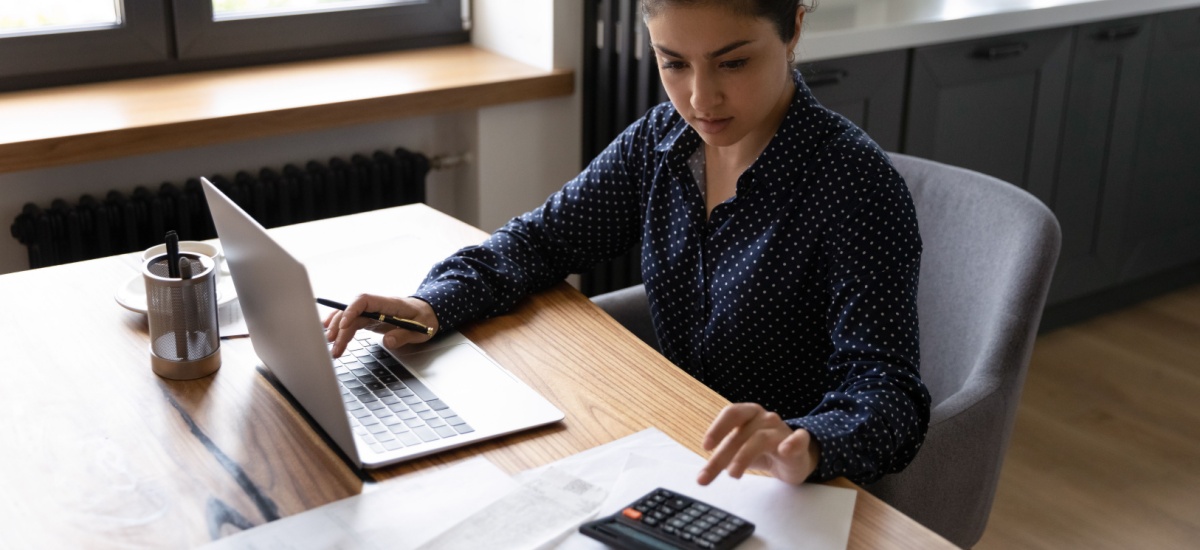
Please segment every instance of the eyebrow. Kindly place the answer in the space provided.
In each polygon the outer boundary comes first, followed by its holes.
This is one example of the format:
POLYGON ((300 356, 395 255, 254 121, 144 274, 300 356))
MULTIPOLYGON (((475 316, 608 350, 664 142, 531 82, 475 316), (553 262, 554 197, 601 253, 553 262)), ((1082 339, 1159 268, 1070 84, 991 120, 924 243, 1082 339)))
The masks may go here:
MULTIPOLYGON (((732 43, 706 54, 705 57, 709 59, 716 58, 753 42, 752 40, 740 40, 732 43)), ((657 44, 651 44, 654 48, 672 57, 683 58, 684 56, 676 52, 657 44)))

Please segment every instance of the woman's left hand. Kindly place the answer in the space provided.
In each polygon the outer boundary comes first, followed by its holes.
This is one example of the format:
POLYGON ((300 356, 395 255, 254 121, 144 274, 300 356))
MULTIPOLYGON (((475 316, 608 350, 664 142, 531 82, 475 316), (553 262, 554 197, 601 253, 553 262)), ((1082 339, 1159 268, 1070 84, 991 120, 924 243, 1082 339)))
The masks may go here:
POLYGON ((747 469, 767 470, 775 477, 791 484, 801 484, 816 469, 819 459, 818 445, 807 430, 790 428, 776 413, 765 410, 761 405, 754 403, 739 403, 726 406, 713 422, 706 434, 703 443, 704 449, 714 452, 696 480, 702 485, 707 485, 724 469, 735 479, 741 477, 747 469))

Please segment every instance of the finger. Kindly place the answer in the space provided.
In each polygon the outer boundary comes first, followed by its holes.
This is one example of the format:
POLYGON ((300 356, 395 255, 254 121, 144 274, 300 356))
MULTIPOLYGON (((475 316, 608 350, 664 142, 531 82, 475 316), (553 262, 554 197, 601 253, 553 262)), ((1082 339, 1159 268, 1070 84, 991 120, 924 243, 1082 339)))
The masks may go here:
POLYGON ((342 325, 347 326, 352 320, 360 317, 362 313, 367 312, 381 313, 403 317, 412 315, 412 310, 400 299, 368 294, 362 294, 349 304, 343 313, 342 325))
MULTIPOLYGON (((735 411, 729 415, 721 414, 710 429, 710 434, 719 423, 723 425, 719 428, 723 435, 706 465, 702 468, 697 480, 699 484, 706 485, 716 478, 722 470, 726 468, 746 439, 753 431, 750 424, 753 420, 753 417, 746 419, 746 423, 732 426, 728 423, 731 418, 740 419, 745 417, 744 412, 735 411)), ((708 440, 706 436, 706 445, 708 440)))
POLYGON ((746 470, 752 467, 766 467, 768 463, 764 455, 775 452, 782 437, 778 434, 769 430, 757 430, 750 435, 736 452, 725 469, 731 478, 739 479, 743 476, 746 470))
POLYGON ((726 406, 718 415, 705 434, 702 445, 705 450, 711 451, 735 428, 747 423, 763 410, 761 406, 753 403, 738 403, 726 406))
POLYGON ((339 324, 338 331, 331 350, 334 356, 338 357, 342 355, 348 347, 350 342, 355 336, 358 330, 365 328, 373 322, 367 319, 354 317, 347 320, 347 316, 343 314, 339 324))
POLYGON ((778 452, 781 457, 788 458, 795 458, 807 453, 811 442, 811 435, 806 429, 797 429, 780 443, 778 447, 778 452))
POLYGON ((779 443, 778 448, 779 458, 771 469, 773 475, 784 482, 794 484, 802 484, 817 469, 819 460, 819 447, 808 431, 803 429, 799 429, 779 443))
POLYGON ((385 299, 378 296, 361 294, 342 311, 338 311, 333 314, 337 319, 336 327, 331 325, 329 338, 333 345, 330 351, 334 357, 339 357, 345 350, 359 329, 364 328, 371 323, 359 316, 365 311, 374 311, 368 308, 376 307, 385 299))
POLYGON ((336 311, 328 317, 325 322, 326 338, 328 342, 333 342, 338 334, 340 325, 340 311, 336 311))
MULTIPOLYGON (((744 423, 730 428, 697 478, 698 483, 706 485, 716 478, 722 470, 729 470, 731 475, 738 477, 763 454, 765 449, 752 446, 749 454, 731 469, 731 465, 747 442, 759 432, 763 432, 768 435, 772 453, 779 442, 792 432, 776 413, 767 411, 757 404, 744 404, 732 405, 726 408, 710 428, 710 433, 717 431, 718 425, 731 419, 745 419, 744 423), (729 416, 724 413, 730 411, 729 416)), ((727 425, 719 428, 726 429, 727 425)))
POLYGON ((425 334, 397 328, 393 328, 384 334, 383 341, 384 346, 390 348, 397 348, 408 344, 424 342, 432 337, 425 334))
POLYGON ((735 455, 744 438, 739 438, 736 432, 745 428, 737 428, 734 433, 730 433, 721 443, 710 457, 698 476, 696 481, 701 485, 708 485, 719 475, 721 471, 725 470, 735 455))

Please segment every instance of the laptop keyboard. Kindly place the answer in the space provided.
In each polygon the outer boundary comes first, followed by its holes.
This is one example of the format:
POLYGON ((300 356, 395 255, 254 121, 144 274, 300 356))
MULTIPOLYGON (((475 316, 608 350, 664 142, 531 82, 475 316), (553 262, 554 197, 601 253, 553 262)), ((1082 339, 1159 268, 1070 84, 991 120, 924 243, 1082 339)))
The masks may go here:
POLYGON ((355 435, 378 453, 419 445, 474 432, 472 427, 379 345, 363 339, 352 340, 343 356, 335 359, 335 372, 340 383, 342 395, 355 435))

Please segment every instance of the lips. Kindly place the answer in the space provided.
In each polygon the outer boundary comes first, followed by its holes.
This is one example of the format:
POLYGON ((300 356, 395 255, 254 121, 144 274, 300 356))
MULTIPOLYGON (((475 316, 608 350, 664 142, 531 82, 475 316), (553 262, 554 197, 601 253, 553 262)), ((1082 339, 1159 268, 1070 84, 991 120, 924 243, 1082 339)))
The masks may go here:
POLYGON ((706 134, 715 134, 719 133, 729 125, 733 121, 732 117, 724 118, 694 118, 696 129, 706 134))

